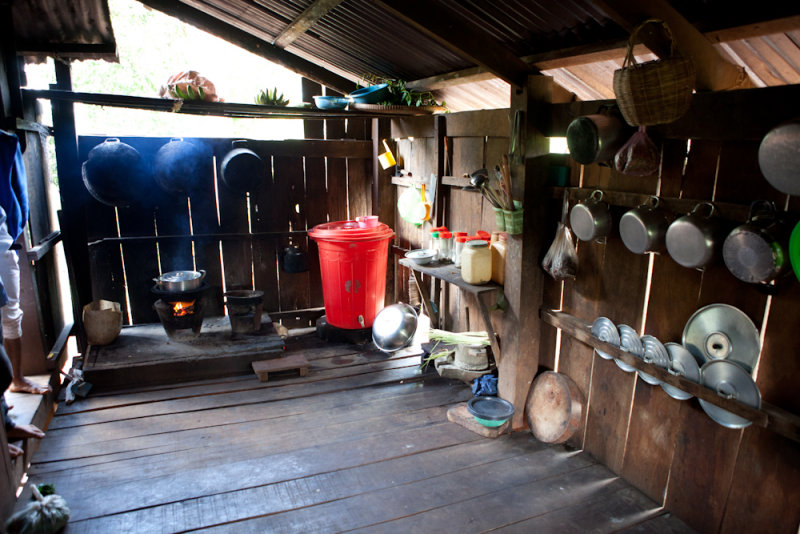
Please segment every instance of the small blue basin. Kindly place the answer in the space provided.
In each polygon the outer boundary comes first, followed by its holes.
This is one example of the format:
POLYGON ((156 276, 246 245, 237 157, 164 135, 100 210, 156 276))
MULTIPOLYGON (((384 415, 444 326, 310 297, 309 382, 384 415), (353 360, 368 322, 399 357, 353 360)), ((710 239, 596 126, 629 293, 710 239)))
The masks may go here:
POLYGON ((388 83, 383 83, 356 90, 349 95, 353 102, 363 104, 377 104, 386 100, 389 94, 388 83))
POLYGON ((349 99, 344 97, 328 96, 314 96, 314 101, 317 108, 322 109, 343 109, 349 104, 349 99))

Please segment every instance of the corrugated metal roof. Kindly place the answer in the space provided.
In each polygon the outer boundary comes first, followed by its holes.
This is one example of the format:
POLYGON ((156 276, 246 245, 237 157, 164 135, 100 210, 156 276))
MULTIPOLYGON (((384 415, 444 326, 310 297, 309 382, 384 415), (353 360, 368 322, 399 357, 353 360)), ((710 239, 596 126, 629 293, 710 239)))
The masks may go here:
POLYGON ((116 60, 116 46, 107 3, 105 0, 13 0, 12 4, 12 20, 17 41, 17 49, 22 52, 27 52, 29 57, 57 56, 67 58, 116 60))
MULTIPOLYGON (((591 0, 443 0, 417 1, 382 0, 183 0, 163 3, 162 11, 179 10, 188 6, 270 44, 310 10, 320 11, 309 28, 299 36, 281 37, 287 51, 356 82, 366 73, 407 80, 434 81, 442 75, 471 69, 478 72, 475 48, 495 49, 532 62, 580 99, 588 100, 613 98, 613 71, 621 66, 627 32, 591 0), (436 20, 437 26, 451 35, 431 34, 425 24, 426 9, 433 6, 444 20, 436 20), (589 52, 611 46, 617 49, 594 56, 589 52), (574 56, 586 53, 586 61, 575 60, 574 56), (401 19, 408 11, 419 18, 401 19), (451 47, 441 43, 443 37, 450 39, 451 47)), ((752 0, 670 0, 670 4, 699 30, 705 33, 725 58, 746 68, 755 85, 800 84, 800 3, 772 3, 754 10, 752 0), (779 30, 768 31, 769 21, 782 20, 779 30), (750 25, 749 31, 737 33, 736 26, 750 25), (752 29, 763 22, 763 29, 752 29)), ((14 21, 22 42, 41 45, 114 43, 105 0, 17 0, 14 4, 14 21)), ((468 77, 435 86, 435 93, 454 110, 508 107, 508 83, 484 74, 479 78, 468 77)), ((655 58, 645 50, 639 57, 642 62, 655 58)))

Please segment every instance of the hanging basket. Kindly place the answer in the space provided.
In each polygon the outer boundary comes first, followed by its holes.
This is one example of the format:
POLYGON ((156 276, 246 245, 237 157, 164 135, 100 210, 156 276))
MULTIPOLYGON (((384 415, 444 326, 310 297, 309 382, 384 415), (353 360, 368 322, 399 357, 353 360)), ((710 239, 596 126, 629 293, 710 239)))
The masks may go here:
POLYGON ((649 19, 635 29, 629 40, 625 59, 622 68, 614 72, 613 85, 618 105, 626 121, 633 126, 648 126, 673 122, 685 114, 690 104, 695 81, 695 69, 691 60, 683 57, 676 53, 674 40, 667 24, 662 20, 649 19), (670 52, 669 57, 644 63, 637 63, 634 57, 633 51, 638 33, 647 23, 659 23, 664 27, 670 40, 670 52))

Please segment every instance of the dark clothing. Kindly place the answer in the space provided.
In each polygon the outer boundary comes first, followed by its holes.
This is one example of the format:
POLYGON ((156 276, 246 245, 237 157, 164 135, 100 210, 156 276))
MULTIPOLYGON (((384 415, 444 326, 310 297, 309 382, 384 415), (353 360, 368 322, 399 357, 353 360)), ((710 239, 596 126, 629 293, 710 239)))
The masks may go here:
POLYGON ((9 358, 4 348, 0 344, 0 407, 2 410, 2 420, 4 424, 6 432, 10 430, 14 426, 8 415, 8 409, 3 392, 8 388, 12 381, 13 375, 12 366, 9 358))

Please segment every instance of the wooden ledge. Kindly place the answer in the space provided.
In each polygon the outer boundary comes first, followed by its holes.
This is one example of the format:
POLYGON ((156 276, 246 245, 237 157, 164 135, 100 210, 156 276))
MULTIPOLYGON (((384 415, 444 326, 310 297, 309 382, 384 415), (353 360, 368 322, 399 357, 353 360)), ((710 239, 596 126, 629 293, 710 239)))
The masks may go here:
POLYGON ((800 442, 800 417, 768 403, 762 403, 761 410, 736 400, 721 397, 715 391, 680 376, 672 375, 666 370, 653 364, 646 363, 641 359, 593 336, 591 332, 591 326, 574 316, 564 312, 547 309, 540 309, 540 316, 543 321, 582 342, 616 358, 631 366, 697 397, 748 420, 756 425, 773 431, 796 442, 800 442))

